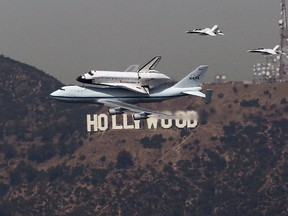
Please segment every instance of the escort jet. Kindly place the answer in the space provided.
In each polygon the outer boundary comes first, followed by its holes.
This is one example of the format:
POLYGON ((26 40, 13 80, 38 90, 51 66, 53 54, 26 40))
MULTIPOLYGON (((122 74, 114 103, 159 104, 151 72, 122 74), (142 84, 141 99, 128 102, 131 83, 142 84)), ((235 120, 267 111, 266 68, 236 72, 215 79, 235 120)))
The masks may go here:
POLYGON ((224 33, 219 29, 218 25, 215 25, 211 28, 206 28, 202 29, 198 28, 191 30, 187 30, 186 33, 193 34, 198 34, 202 36, 211 36, 224 35, 224 33))
POLYGON ((281 50, 279 45, 277 45, 272 49, 262 48, 252 49, 254 50, 249 50, 246 52, 254 53, 258 53, 262 55, 275 55, 284 54, 281 50))

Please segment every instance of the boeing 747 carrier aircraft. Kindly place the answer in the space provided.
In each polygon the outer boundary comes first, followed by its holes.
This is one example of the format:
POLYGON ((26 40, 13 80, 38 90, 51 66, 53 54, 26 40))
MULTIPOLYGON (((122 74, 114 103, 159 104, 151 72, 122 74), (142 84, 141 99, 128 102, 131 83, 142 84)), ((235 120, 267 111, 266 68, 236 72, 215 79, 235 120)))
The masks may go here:
POLYGON ((111 115, 120 114, 127 110, 133 113, 134 120, 147 119, 150 115, 162 117, 172 116, 167 114, 142 108, 135 105, 136 103, 155 102, 162 101, 188 95, 201 97, 205 97, 205 94, 201 92, 202 87, 200 85, 203 77, 208 67, 207 65, 202 65, 171 87, 162 88, 160 87, 151 89, 150 94, 145 94, 138 92, 132 91, 128 89, 116 87, 101 87, 103 88, 92 86, 83 87, 77 86, 65 86, 50 94, 50 97, 59 101, 77 103, 89 103, 102 104, 109 107, 108 113, 111 115))

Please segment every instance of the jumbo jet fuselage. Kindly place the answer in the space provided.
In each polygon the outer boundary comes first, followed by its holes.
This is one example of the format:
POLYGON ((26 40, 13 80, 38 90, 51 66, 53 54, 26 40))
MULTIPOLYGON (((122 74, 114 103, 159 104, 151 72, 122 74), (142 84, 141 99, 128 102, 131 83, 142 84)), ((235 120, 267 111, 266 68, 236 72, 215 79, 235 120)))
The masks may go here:
POLYGON ((75 86, 65 86, 50 94, 50 97, 56 100, 64 102, 81 103, 102 103, 99 100, 111 99, 133 104, 141 102, 141 103, 162 101, 172 99, 178 97, 188 95, 182 92, 198 92, 203 88, 201 87, 175 88, 161 88, 161 87, 153 89, 149 94, 143 94, 136 92, 131 91, 127 89, 119 88, 104 87, 102 88, 90 86, 85 87, 75 86))

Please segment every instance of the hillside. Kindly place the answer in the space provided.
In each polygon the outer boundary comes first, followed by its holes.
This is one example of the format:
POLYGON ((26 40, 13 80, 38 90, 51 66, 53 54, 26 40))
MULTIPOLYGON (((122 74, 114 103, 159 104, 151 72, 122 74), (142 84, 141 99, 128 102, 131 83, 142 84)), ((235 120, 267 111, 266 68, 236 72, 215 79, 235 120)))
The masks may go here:
POLYGON ((212 102, 206 105, 203 99, 194 97, 185 97, 159 103, 141 105, 154 110, 196 110, 200 117, 198 125, 195 129, 178 129, 174 127, 167 129, 114 130, 86 133, 86 114, 106 113, 107 109, 96 105, 60 104, 49 99, 48 95, 63 84, 54 78, 35 68, 0 55, 0 101, 2 109, 0 116, 0 215, 222 215, 288 215, 287 185, 288 175, 287 167, 288 151, 288 110, 287 91, 288 83, 269 83, 245 85, 241 82, 220 84, 205 84, 203 89, 213 89, 212 102))

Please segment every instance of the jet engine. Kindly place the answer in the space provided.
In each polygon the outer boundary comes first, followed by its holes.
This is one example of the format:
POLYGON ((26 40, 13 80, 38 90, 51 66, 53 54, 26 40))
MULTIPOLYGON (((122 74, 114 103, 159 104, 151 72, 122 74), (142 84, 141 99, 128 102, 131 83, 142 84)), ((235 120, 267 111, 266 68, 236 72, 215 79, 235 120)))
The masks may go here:
POLYGON ((137 113, 132 115, 134 120, 148 119, 146 118, 148 118, 148 114, 147 114, 143 112, 144 113, 137 113))
POLYGON ((123 114, 121 113, 123 113, 123 109, 121 108, 110 108, 108 111, 109 115, 123 114))

